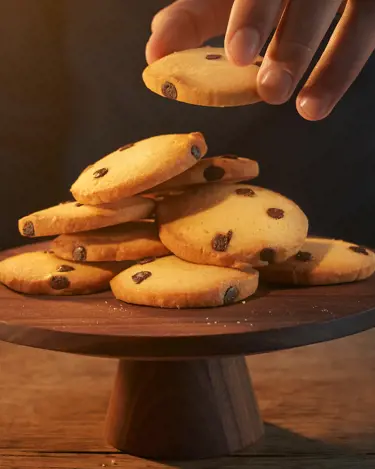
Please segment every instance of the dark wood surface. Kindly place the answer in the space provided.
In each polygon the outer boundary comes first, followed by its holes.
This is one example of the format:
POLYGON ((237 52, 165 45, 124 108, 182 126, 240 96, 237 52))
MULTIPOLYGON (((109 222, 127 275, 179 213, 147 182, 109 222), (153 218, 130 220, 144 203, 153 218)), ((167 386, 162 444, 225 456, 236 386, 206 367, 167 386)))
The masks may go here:
MULTIPOLYGON (((375 326, 375 275, 372 279, 354 284, 324 287, 270 290, 263 286, 256 295, 245 302, 221 308, 174 310, 136 306, 118 302, 109 292, 96 295, 64 298, 23 296, 0 286, 0 339, 10 342, 29 346, 95 356, 148 358, 217 356, 259 353, 330 340, 359 332, 375 326)), ((29 246, 20 250, 14 250, 3 253, 2 257, 33 248, 29 246)))
POLYGON ((32 349, 0 343, 0 467, 26 469, 46 467, 57 469, 90 469, 106 467, 141 469, 167 469, 172 466, 186 469, 235 469, 239 468, 266 469, 371 469, 375 467, 375 411, 374 400, 375 378, 375 329, 352 337, 297 349, 250 357, 247 361, 250 368, 261 412, 266 424, 266 444, 256 452, 245 451, 234 457, 177 464, 162 464, 119 454, 104 443, 104 418, 117 365, 114 360, 89 358, 32 349))

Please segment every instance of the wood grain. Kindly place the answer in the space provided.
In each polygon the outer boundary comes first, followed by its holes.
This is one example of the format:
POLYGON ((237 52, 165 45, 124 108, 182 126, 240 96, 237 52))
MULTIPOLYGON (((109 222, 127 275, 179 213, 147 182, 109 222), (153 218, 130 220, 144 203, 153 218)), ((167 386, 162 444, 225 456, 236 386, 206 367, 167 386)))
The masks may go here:
MULTIPOLYGON (((247 302, 221 308, 180 310, 173 310, 136 306, 118 302, 109 293, 73 298, 27 297, 13 292, 4 287, 0 287, 0 340, 35 347, 94 356, 142 358, 150 359, 202 357, 260 353, 325 341, 362 331, 375 326, 375 277, 366 281, 354 284, 326 287, 270 290, 264 287, 247 302)), ((23 248, 6 252, 2 256, 22 252, 23 248)))
POLYGON ((112 446, 129 454, 160 460, 188 460, 228 455, 243 449, 259 441, 263 435, 263 425, 253 391, 245 360, 237 357, 233 358, 200 360, 155 362, 143 361, 120 361, 115 385, 111 397, 107 419, 107 440, 112 446))
POLYGON ((362 334, 322 344, 249 358, 247 362, 251 370, 261 412, 266 422, 266 442, 256 455, 251 451, 244 451, 235 457, 167 465, 115 453, 103 440, 103 423, 116 366, 115 360, 98 359, 60 354, 0 343, 0 467, 25 469, 45 467, 62 468, 90 468, 113 467, 131 467, 135 469, 179 467, 189 469, 206 469, 250 467, 256 469, 277 468, 284 469, 367 469, 375 467, 375 410, 373 392, 375 385, 375 329, 362 334))
POLYGON ((291 455, 287 457, 283 456, 265 456, 223 458, 219 460, 204 460, 192 462, 164 464, 159 463, 124 455, 110 454, 84 454, 80 453, 74 454, 34 454, 16 453, 1 456, 2 467, 9 469, 38 469, 42 468, 65 469, 91 469, 95 468, 157 469, 177 468, 184 469, 233 469, 238 468, 267 469, 373 469, 375 465, 375 456, 368 455, 352 456, 330 456, 310 455, 306 457, 291 455))

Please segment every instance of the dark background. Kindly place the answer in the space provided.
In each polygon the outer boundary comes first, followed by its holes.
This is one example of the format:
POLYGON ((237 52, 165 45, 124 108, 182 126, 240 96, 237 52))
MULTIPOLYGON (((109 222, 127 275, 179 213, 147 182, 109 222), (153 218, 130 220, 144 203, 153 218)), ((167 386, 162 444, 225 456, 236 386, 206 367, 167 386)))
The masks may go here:
POLYGON ((157 134, 179 132, 202 131, 207 138, 210 155, 228 152, 259 160, 262 176, 255 182, 281 192, 296 201, 309 216, 312 233, 341 238, 375 246, 375 135, 374 111, 375 101, 375 56, 371 58, 367 66, 333 114, 322 122, 312 123, 303 120, 296 112, 294 101, 280 107, 261 104, 242 108, 222 109, 202 108, 169 101, 153 94, 144 87, 141 76, 145 64, 144 48, 150 33, 150 23, 154 14, 170 2, 150 0, 0 0, 0 152, 1 170, 0 199, 0 249, 25 242, 17 233, 17 218, 69 198, 69 187, 85 166, 125 143, 157 134))

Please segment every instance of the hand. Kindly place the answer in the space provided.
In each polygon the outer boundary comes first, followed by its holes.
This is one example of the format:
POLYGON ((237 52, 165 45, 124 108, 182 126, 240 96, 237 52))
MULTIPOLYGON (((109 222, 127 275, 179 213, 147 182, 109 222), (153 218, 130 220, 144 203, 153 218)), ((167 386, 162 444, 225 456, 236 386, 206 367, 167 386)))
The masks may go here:
MULTIPOLYGON (((146 59, 150 63, 174 51, 198 47, 210 38, 221 35, 226 31, 225 44, 227 56, 235 65, 242 66, 249 64, 259 53, 276 24, 276 31, 268 48, 258 76, 258 92, 264 101, 271 104, 282 104, 289 99, 308 67, 331 23, 340 7, 343 0, 177 0, 154 17, 152 24, 152 34, 146 48, 146 59)), ((375 0, 349 0, 343 10, 343 14, 323 54, 297 97, 297 109, 302 116, 309 120, 318 120, 327 116, 345 93, 358 75, 375 48, 375 0)))

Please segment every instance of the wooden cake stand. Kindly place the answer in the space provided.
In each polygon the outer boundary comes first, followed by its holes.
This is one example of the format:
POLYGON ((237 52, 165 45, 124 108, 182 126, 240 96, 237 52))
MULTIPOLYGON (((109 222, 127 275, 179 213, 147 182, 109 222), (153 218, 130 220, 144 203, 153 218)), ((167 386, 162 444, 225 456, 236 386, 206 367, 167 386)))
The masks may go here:
MULTIPOLYGON (((142 457, 172 460, 220 456, 234 452, 255 443, 262 437, 263 427, 244 358, 248 354, 262 353, 331 340, 369 329, 375 325, 375 277, 366 281, 355 284, 327 287, 269 290, 263 286, 256 296, 240 304, 213 309, 173 310, 137 306, 117 302, 109 292, 90 296, 72 297, 26 297, 0 286, 0 339, 11 343, 57 351, 101 357, 111 357, 119 360, 119 367, 107 414, 106 440, 117 449, 142 457)), ((4 252, 0 258, 30 249, 30 247, 4 252)))

